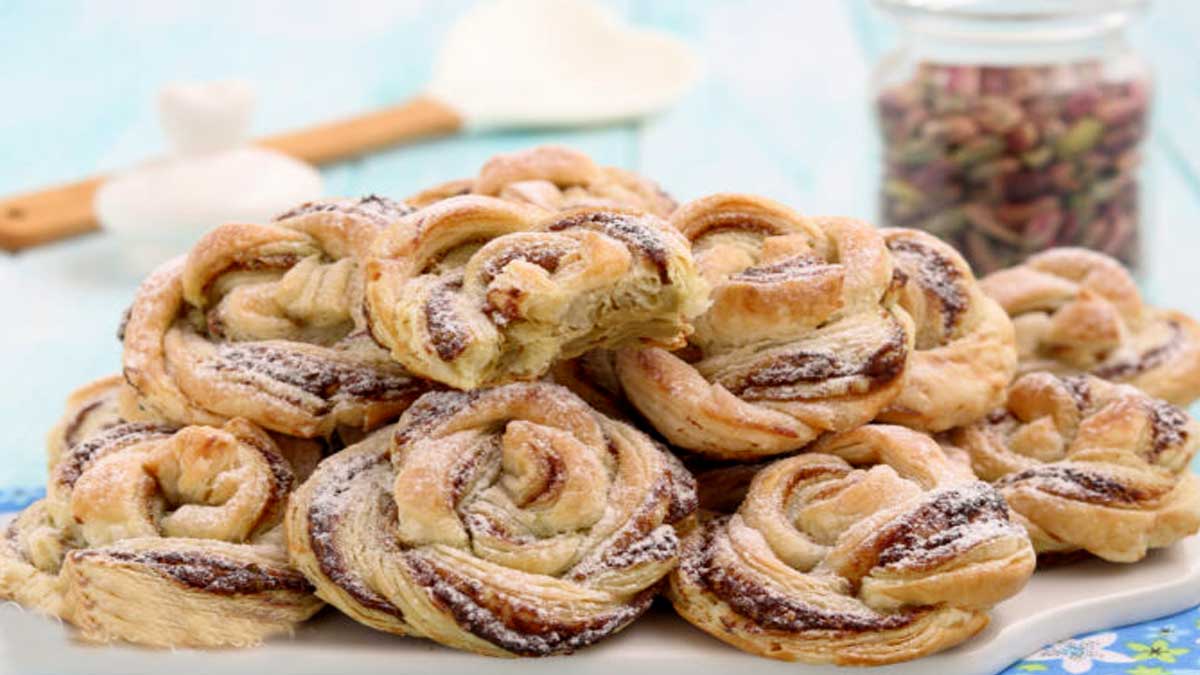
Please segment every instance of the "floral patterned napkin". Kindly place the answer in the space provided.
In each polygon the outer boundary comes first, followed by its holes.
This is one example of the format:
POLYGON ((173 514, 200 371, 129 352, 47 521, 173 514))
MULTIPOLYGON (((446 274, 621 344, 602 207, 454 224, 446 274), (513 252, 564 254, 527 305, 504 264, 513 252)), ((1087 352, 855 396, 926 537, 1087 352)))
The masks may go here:
POLYGON ((1009 667, 1002 675, 1058 675, 1062 673, 1097 675, 1200 675, 1200 606, 1172 616, 1111 630, 1093 633, 1052 644, 1009 667))

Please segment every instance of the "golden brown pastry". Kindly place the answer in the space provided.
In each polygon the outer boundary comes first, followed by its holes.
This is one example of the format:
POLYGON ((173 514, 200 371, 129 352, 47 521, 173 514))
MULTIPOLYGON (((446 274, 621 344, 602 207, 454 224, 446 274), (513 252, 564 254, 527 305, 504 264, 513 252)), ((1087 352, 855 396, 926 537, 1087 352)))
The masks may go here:
POLYGON ((601 167, 585 154, 569 148, 557 146, 541 146, 509 154, 497 155, 484 164, 478 176, 473 179, 452 181, 421 192, 405 201, 419 208, 450 197, 468 194, 484 195, 554 211, 580 207, 635 209, 666 218, 676 207, 675 201, 651 181, 634 173, 614 167, 601 167))
POLYGON ((540 656, 568 653, 621 630, 647 609, 662 578, 677 564, 677 525, 687 524, 696 506, 694 483, 676 459, 634 428, 598 414, 564 388, 546 383, 523 383, 472 392, 433 392, 416 401, 394 429, 384 429, 323 462, 290 502, 286 523, 292 561, 317 586, 317 593, 357 621, 387 633, 426 637, 452 647, 491 656, 540 656))
MULTIPOLYGON (((178 426, 148 414, 136 401, 136 393, 119 374, 96 380, 77 389, 68 396, 65 412, 47 436, 48 467, 52 473, 62 457, 73 447, 82 442, 99 437, 115 426, 138 423, 146 427, 173 430, 178 426)), ((329 446, 322 441, 287 436, 283 434, 268 432, 276 448, 285 458, 300 481, 310 474, 329 446)))
POLYGON ((798 450, 822 433, 849 429, 870 421, 900 393, 914 331, 911 319, 895 302, 893 263, 881 234, 865 223, 847 218, 807 218, 778 203, 758 197, 728 194, 711 196, 682 206, 670 220, 690 240, 698 266, 713 290, 711 308, 696 320, 688 348, 675 353, 662 349, 623 350, 618 354, 617 369, 626 397, 673 444, 714 457, 745 460, 798 450))
POLYGON ((428 386, 394 363, 368 333, 362 309, 362 257, 382 228, 413 210, 407 205, 375 196, 355 200, 308 203, 267 224, 225 224, 205 235, 185 258, 166 264, 142 283, 124 328, 124 375, 137 392, 137 402, 150 415, 183 424, 221 424, 232 417, 243 417, 267 429, 299 437, 329 436, 341 428, 361 432, 394 420, 428 386))
POLYGON ((543 376, 556 359, 574 357, 594 348, 643 342, 677 345, 691 328, 686 320, 703 309, 706 293, 685 241, 670 225, 653 215, 607 208, 583 208, 553 213, 488 197, 465 196, 442 200, 401 220, 378 239, 367 265, 366 297, 372 333, 410 371, 463 390, 543 376))
POLYGON ((968 468, 949 459, 929 436, 898 426, 870 425, 821 439, 812 452, 777 461, 757 474, 738 513, 709 520, 685 539, 679 568, 670 576, 670 598, 680 615, 711 635, 748 652, 779 659, 845 665, 875 665, 915 659, 959 644, 985 628, 990 607, 1020 591, 1034 570, 1035 558, 1030 542, 996 490, 972 476, 968 468))
POLYGON ((80 387, 68 395, 65 412, 47 435, 47 449, 48 469, 52 470, 69 449, 85 439, 94 437, 108 428, 125 420, 121 416, 121 408, 130 406, 128 399, 132 394, 132 390, 124 386, 121 376, 109 376, 80 387))
POLYGON ((1012 322, 998 304, 982 292, 966 262, 956 250, 936 237, 920 231, 900 228, 881 230, 901 279, 899 305, 913 318, 916 338, 901 393, 876 419, 933 432, 971 423, 1001 404, 1016 370, 1017 356, 1012 322))
POLYGON ((1035 255, 1019 266, 991 274, 980 282, 985 292, 997 300, 1014 321, 1019 354, 1019 373, 1046 371, 1061 374, 1087 373, 1112 381, 1130 384, 1177 405, 1188 405, 1200 396, 1200 324, 1180 312, 1155 308, 1144 304, 1132 276, 1113 258, 1082 248, 1057 248, 1035 255))
POLYGON ((1145 557, 1147 549, 1167 546, 1200 530, 1200 480, 1187 469, 1200 441, 1200 427, 1184 411, 1128 385, 1116 385, 1091 376, 1058 377, 1045 372, 1023 375, 1010 389, 1006 406, 974 424, 949 433, 948 442, 968 452, 974 472, 995 484, 1026 526, 1039 554, 1083 550, 1110 561, 1133 562, 1145 557))
MULTIPOLYGON (((87 641, 121 640, 158 647, 250 646, 273 634, 287 632, 322 607, 307 581, 289 565, 280 527, 285 504, 297 478, 292 466, 268 434, 243 419, 233 419, 221 427, 191 426, 178 429, 162 424, 127 421, 117 416, 111 402, 124 382, 113 376, 83 389, 74 396, 61 429, 82 420, 63 447, 52 472, 45 499, 31 505, 12 522, 0 540, 0 596, 73 623, 87 641), (90 409, 77 403, 98 397, 103 403, 90 409)), ((314 459, 297 457, 310 465, 314 459)))

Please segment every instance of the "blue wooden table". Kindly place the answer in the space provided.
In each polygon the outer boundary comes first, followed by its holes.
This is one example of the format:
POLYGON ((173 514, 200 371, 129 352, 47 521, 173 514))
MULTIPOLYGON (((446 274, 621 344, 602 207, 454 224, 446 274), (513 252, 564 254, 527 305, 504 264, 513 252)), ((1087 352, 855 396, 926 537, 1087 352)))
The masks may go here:
MULTIPOLYGON (((0 81, 4 91, 0 128, 0 193, 12 193, 134 163, 163 150, 153 100, 165 82, 240 77, 254 82, 260 96, 256 132, 279 131, 393 102, 420 91, 441 35, 466 1, 187 2, 0 1, 0 81)), ((808 213, 836 213, 873 219, 878 163, 868 97, 871 66, 895 39, 890 26, 863 0, 707 2, 618 0, 608 3, 633 22, 675 32, 693 43, 705 62, 706 78, 677 108, 641 123, 586 130, 472 135, 422 143, 324 170, 327 193, 353 195, 368 192, 403 195, 441 180, 473 174, 487 156, 543 142, 568 143, 606 163, 625 166, 655 177, 681 200, 720 190, 754 192, 780 199, 808 213)), ((119 368, 116 323, 138 280, 120 265, 111 238, 96 235, 0 260, 0 295, 5 321, 0 340, 6 386, 0 388, 0 428, 7 430, 0 470, 0 511, 13 510, 35 497, 44 478, 43 439, 71 388, 119 368)), ((1200 95, 1199 3, 1161 0, 1133 32, 1136 44, 1157 70, 1159 94, 1149 152, 1151 191, 1150 263, 1144 283, 1152 300, 1200 315, 1200 266, 1193 260, 1200 244, 1200 95)), ((1195 612, 1057 645, 1013 666, 1011 672, 1200 673, 1200 613, 1195 612)))

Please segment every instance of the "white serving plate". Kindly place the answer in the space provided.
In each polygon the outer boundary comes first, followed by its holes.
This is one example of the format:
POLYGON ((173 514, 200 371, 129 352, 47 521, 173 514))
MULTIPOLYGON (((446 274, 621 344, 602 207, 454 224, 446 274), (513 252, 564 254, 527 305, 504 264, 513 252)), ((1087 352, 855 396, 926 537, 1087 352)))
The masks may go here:
MULTIPOLYGON (((664 602, 620 634, 569 657, 506 660, 476 656, 447 649, 426 640, 391 636, 362 627, 329 608, 287 638, 278 638, 256 649, 213 651, 185 650, 161 651, 125 646, 92 646, 74 640, 71 629, 54 620, 36 616, 10 603, 0 606, 0 674, 39 674, 156 675, 381 673, 436 673, 440 675, 544 674, 601 675, 705 675, 750 669, 755 673, 821 674, 863 672, 833 667, 806 666, 749 656, 706 635, 675 616, 664 602)), ((881 675, 911 675, 937 673, 964 675, 995 673, 1046 644, 1084 632, 1115 627, 1168 615, 1200 604, 1200 537, 1193 537, 1170 549, 1156 552, 1137 565, 1114 565, 1095 560, 1038 571, 1022 593, 993 610, 991 625, 976 638, 952 650, 922 660, 870 670, 881 675)), ((9 519, 0 515, 0 528, 9 519)))

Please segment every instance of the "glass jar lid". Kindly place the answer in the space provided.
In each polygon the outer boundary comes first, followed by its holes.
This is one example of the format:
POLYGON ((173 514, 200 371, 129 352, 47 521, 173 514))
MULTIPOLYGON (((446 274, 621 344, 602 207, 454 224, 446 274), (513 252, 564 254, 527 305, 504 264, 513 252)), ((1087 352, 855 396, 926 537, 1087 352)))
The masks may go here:
POLYGON ((920 33, 934 34, 940 37, 979 41, 1037 41, 1087 38, 1122 27, 1149 6, 1149 0, 875 0, 876 5, 898 18, 908 30, 920 33))

